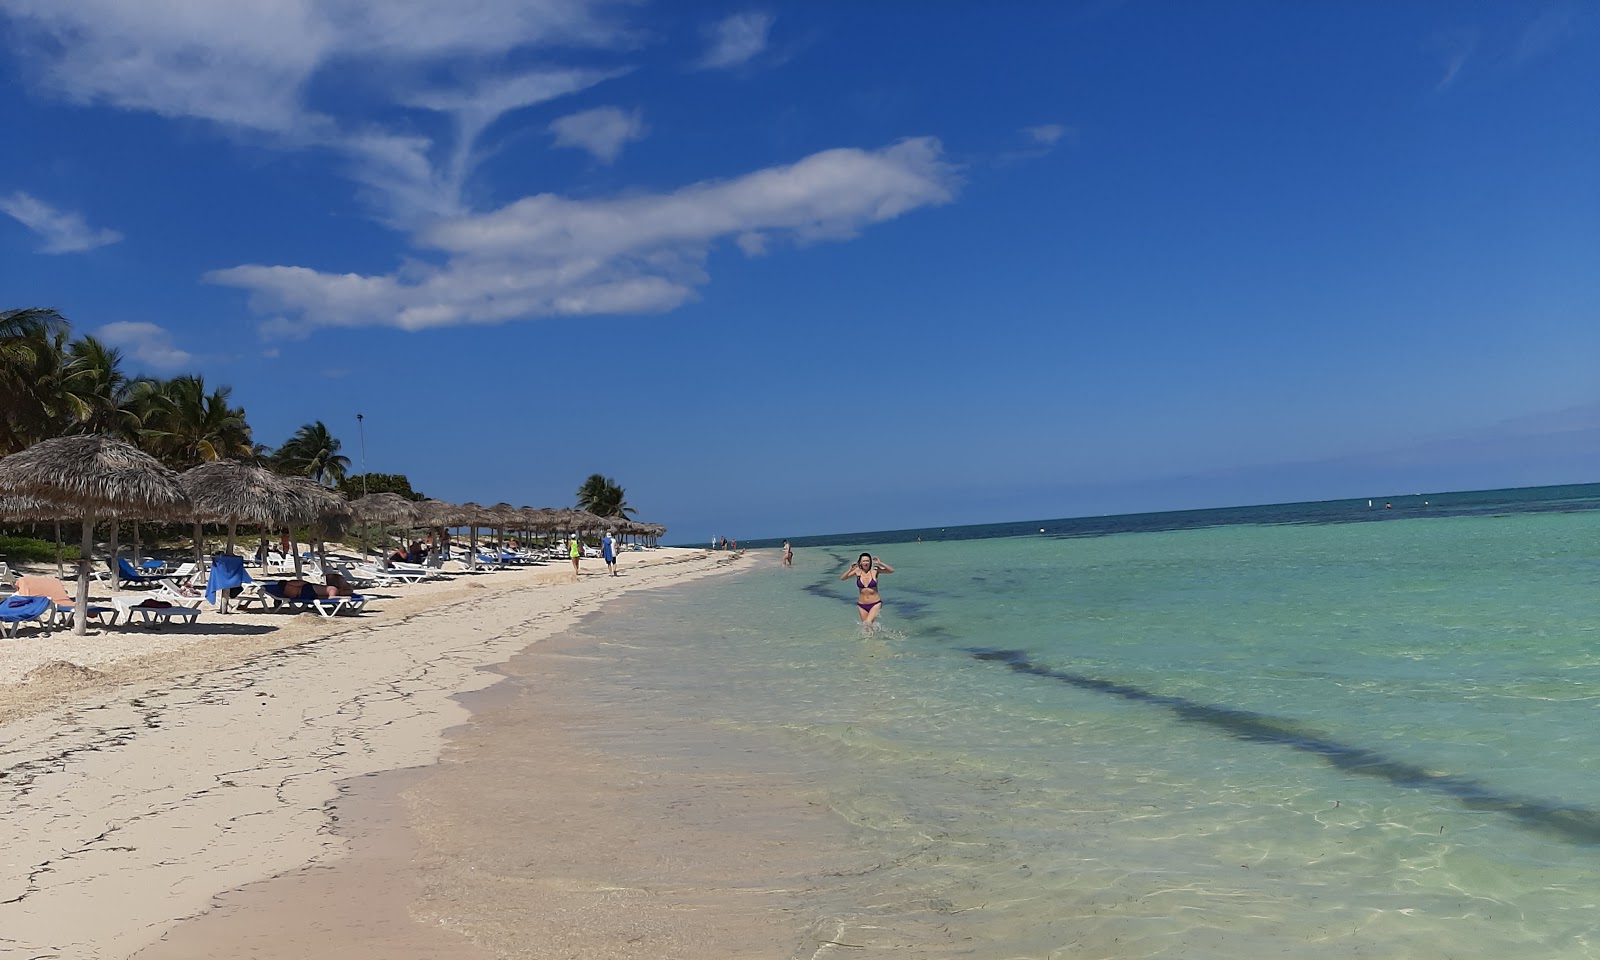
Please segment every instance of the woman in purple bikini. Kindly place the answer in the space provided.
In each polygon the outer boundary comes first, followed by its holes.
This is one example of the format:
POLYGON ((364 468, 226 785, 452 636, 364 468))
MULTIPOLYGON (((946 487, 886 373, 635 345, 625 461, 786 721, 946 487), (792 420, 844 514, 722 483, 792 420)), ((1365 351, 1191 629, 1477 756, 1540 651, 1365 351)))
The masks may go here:
POLYGON ((881 600, 878 590, 878 576, 894 572, 893 568, 869 553, 862 553, 856 562, 840 575, 841 582, 855 575, 858 592, 857 603, 860 619, 863 624, 874 624, 881 610, 881 600))

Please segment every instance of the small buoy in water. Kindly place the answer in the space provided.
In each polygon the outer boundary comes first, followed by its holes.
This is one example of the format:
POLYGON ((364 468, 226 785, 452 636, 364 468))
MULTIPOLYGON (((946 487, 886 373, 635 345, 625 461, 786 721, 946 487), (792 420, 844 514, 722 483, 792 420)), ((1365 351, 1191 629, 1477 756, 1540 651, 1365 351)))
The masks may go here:
POLYGON ((1045 529, 1044 528, 1040 528, 1039 532, 1042 534, 1043 533, 1045 533, 1045 529))

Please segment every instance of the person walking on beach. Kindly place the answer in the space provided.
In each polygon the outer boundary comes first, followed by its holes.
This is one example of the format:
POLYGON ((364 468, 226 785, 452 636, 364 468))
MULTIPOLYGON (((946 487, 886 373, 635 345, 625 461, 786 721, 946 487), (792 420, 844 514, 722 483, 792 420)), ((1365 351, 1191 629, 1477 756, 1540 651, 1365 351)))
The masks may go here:
POLYGON ((784 540, 782 547, 782 564, 785 566, 792 566, 793 560, 793 554, 789 540, 784 540))
POLYGON ((580 561, 582 549, 578 534, 574 532, 569 544, 569 553, 574 573, 575 581, 579 576, 580 561))
POLYGON ((612 534, 608 532, 602 540, 602 556, 612 576, 617 576, 616 542, 612 534))
POLYGON ((842 581, 855 575, 858 592, 857 606, 861 623, 867 625, 875 624, 882 607, 881 598, 878 589, 878 576, 894 572, 893 568, 869 553, 862 553, 857 560, 838 577, 842 581))

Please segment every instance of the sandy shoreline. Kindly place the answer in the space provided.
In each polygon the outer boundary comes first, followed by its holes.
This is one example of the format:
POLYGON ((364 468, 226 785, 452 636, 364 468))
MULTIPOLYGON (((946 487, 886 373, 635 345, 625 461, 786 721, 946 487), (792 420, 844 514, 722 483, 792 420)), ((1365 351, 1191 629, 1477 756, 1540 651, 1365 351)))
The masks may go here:
POLYGON ((28 957, 127 958, 156 942, 179 921, 206 913, 220 894, 309 866, 322 867, 344 857, 349 839, 329 830, 329 807, 343 780, 435 762, 445 730, 468 717, 456 694, 485 688, 501 677, 483 666, 504 662, 529 644, 564 629, 606 599, 626 590, 688 581, 753 562, 696 550, 663 550, 625 557, 624 576, 613 579, 590 571, 575 585, 555 571, 511 571, 422 591, 400 591, 370 618, 327 621, 304 614, 282 633, 235 631, 230 637, 180 641, 171 648, 94 668, 107 675, 86 688, 39 685, 0 687, 0 707, 12 717, 0 730, 0 800, 8 811, 0 835, 0 951, 28 957))

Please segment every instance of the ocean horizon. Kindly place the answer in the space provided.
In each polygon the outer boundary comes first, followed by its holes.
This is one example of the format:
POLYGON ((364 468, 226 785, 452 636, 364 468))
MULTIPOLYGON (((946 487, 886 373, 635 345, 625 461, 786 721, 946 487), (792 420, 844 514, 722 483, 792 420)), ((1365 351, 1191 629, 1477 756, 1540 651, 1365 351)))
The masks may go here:
MULTIPOLYGON (((1508 509, 1554 511, 1600 509, 1600 482, 1421 493, 1392 494, 1381 496, 1243 505, 941 525, 778 537, 751 538, 740 543, 752 549, 778 547, 786 539, 794 546, 829 546, 855 542, 896 543, 938 539, 970 539, 1038 535, 1069 537, 1094 536, 1107 533, 1186 529, 1240 523, 1317 523, 1370 522, 1422 516, 1440 517, 1480 515, 1508 509)), ((697 547, 704 543, 676 543, 672 546, 697 547)))

